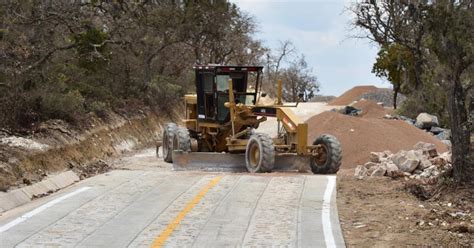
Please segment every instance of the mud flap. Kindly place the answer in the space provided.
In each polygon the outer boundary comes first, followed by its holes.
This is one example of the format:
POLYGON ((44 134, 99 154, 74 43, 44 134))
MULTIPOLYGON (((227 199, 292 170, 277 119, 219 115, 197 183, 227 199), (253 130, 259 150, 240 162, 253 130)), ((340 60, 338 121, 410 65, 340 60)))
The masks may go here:
MULTIPOLYGON (((189 170, 194 171, 235 172, 247 172, 245 161, 245 154, 216 153, 208 152, 185 152, 178 150, 172 152, 173 160, 173 168, 178 171, 189 170)), ((310 163, 310 158, 306 156, 300 156, 289 154, 284 154, 275 156, 275 163, 273 171, 294 172, 301 172, 306 173, 311 172, 310 163)))

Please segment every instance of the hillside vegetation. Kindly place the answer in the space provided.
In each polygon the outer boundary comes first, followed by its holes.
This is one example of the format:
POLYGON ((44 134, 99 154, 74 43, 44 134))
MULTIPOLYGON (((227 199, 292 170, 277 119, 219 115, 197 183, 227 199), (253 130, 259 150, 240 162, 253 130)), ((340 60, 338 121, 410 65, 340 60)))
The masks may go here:
POLYGON ((235 5, 226 1, 180 1, 176 0, 160 1, 46 1, 33 0, 22 1, 7 0, 0 2, 0 45, 1 49, 0 56, 0 127, 17 130, 34 130, 38 123, 50 119, 63 119, 77 126, 90 112, 105 118, 108 110, 133 112, 145 106, 167 113, 183 94, 194 90, 194 74, 191 67, 195 64, 236 64, 265 65, 268 73, 266 79, 274 81, 279 72, 291 83, 289 91, 294 96, 297 92, 306 91, 310 97, 318 88, 315 76, 311 75, 303 56, 295 56, 286 70, 282 64, 295 50, 290 41, 282 42, 283 49, 274 54, 253 37, 256 30, 255 20, 235 5))

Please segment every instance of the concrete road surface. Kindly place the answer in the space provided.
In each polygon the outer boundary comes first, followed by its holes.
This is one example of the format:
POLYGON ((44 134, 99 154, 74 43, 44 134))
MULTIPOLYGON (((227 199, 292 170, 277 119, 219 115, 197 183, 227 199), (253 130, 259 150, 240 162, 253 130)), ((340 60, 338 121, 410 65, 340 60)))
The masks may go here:
POLYGON ((335 176, 330 176, 290 173, 276 173, 253 175, 248 174, 183 172, 172 171, 170 166, 162 162, 157 163, 151 149, 143 153, 124 159, 121 164, 127 164, 134 160, 138 166, 116 170, 85 180, 73 186, 61 191, 5 213, 0 218, 0 247, 159 247, 163 245, 169 247, 266 247, 270 246, 301 247, 344 247, 337 215, 335 192, 335 176))
POLYGON ((155 157, 153 148, 121 159, 113 164, 119 169, 87 179, 65 189, 4 213, 0 217, 0 247, 194 247, 345 247, 338 219, 336 204, 335 176, 289 173, 272 173, 264 174, 184 172, 171 171, 172 166, 155 157))

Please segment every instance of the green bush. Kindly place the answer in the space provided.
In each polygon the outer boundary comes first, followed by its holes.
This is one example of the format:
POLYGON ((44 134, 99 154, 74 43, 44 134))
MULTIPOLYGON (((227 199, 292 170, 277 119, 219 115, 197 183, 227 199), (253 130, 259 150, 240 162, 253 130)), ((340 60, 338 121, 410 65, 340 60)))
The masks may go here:
POLYGON ((77 120, 85 113, 84 104, 85 99, 80 93, 79 91, 75 90, 66 93, 54 92, 50 93, 46 92, 42 95, 41 108, 42 120, 52 119, 61 119, 72 122, 77 120))

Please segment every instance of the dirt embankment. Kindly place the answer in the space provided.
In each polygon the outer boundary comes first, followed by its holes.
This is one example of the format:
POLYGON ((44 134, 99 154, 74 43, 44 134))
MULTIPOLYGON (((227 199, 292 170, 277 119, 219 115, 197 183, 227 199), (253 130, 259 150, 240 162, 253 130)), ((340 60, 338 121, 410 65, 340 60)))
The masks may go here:
POLYGON ((342 166, 343 169, 354 168, 358 165, 369 161, 370 152, 390 150, 392 152, 396 152, 403 149, 412 149, 413 146, 420 141, 435 144, 439 152, 446 152, 448 149, 445 144, 433 136, 403 121, 349 116, 334 112, 324 112, 309 119, 307 122, 309 126, 309 138, 310 142, 316 139, 316 137, 324 133, 331 134, 338 138, 342 146, 343 155, 342 166))
POLYGON ((118 155, 130 151, 152 145, 161 135, 161 128, 164 120, 152 112, 148 112, 130 117, 126 117, 111 113, 107 121, 103 121, 99 119, 90 119, 89 128, 82 131, 72 129, 63 122, 59 121, 51 121, 42 125, 38 132, 26 138, 14 136, 0 137, 0 175, 0 190, 5 191, 12 187, 19 187, 39 181, 46 176, 69 169, 77 170, 83 173, 90 162, 118 155))

